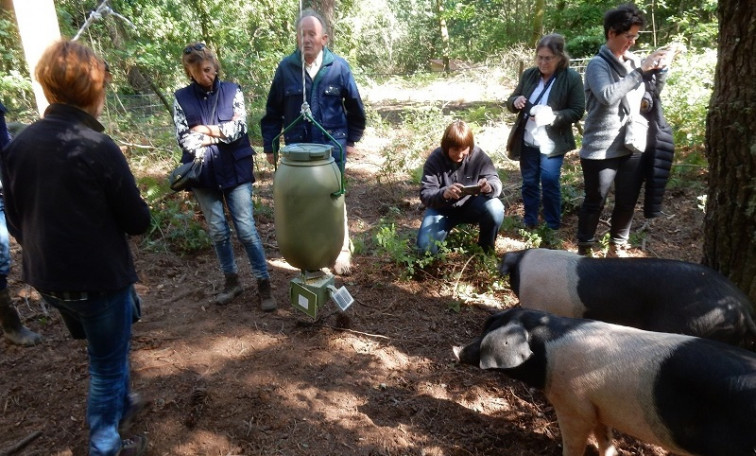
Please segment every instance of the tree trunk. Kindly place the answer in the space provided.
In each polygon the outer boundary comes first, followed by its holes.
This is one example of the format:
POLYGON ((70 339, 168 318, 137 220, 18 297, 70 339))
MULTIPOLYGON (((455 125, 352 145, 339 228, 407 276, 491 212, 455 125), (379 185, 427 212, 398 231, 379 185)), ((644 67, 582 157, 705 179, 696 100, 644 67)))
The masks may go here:
POLYGON ((718 61, 716 69, 714 88, 707 120, 706 135, 706 148, 709 164, 709 178, 704 233, 704 252, 703 263, 719 271, 728 277, 756 303, 756 140, 756 116, 753 111, 756 104, 756 86, 753 82, 756 66, 753 55, 756 50, 756 36, 753 32, 756 25, 756 1, 720 0, 718 6, 719 32, 718 61))
POLYGON ((450 43, 449 34, 446 21, 444 15, 444 9, 443 0, 437 0, 437 11, 442 44, 442 57, 445 75, 449 75, 450 71, 450 43))
POLYGON ((333 50, 335 50, 335 31, 336 25, 334 21, 334 0, 310 0, 303 2, 303 8, 311 8, 322 15, 326 23, 329 39, 328 47, 333 50))
POLYGON ((534 14, 532 35, 531 44, 534 48, 543 34, 543 23, 545 11, 545 0, 536 0, 534 7, 534 14))

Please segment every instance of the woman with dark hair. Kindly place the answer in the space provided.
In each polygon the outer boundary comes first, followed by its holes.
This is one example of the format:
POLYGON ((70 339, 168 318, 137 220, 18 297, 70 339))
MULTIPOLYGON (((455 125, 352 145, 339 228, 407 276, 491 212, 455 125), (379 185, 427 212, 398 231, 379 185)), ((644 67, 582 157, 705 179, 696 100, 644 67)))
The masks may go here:
POLYGON ((203 167, 199 183, 191 189, 204 215, 225 280, 223 289, 215 298, 216 304, 226 304, 243 292, 231 242, 231 232, 224 209, 224 202, 233 220, 238 239, 244 247, 257 283, 260 308, 265 311, 274 311, 278 305, 272 295, 270 279, 264 249, 255 225, 252 200, 252 185, 255 180, 253 172, 253 151, 247 135, 246 109, 241 89, 237 84, 219 80, 220 65, 215 53, 203 43, 191 43, 183 50, 182 63, 185 71, 191 82, 188 86, 175 92, 174 107, 174 118, 177 140, 183 151, 182 163, 191 162, 196 157, 203 158, 203 167))
POLYGON ((642 153, 634 152, 625 145, 624 135, 629 121, 640 116, 641 103, 645 90, 643 81, 645 75, 664 66, 665 51, 657 51, 643 60, 629 51, 637 39, 644 22, 643 14, 635 5, 625 4, 607 12, 604 17, 604 30, 606 41, 601 47, 597 56, 591 59, 585 71, 586 114, 583 139, 580 154, 585 186, 585 197, 579 213, 577 237, 579 255, 591 255, 598 223, 610 188, 614 185, 615 201, 610 223, 610 244, 607 256, 625 256, 635 207, 638 198, 643 177, 641 162, 642 153))
POLYGON ((132 285, 138 280, 126 236, 145 233, 151 222, 149 208, 142 199, 125 157, 97 120, 104 107, 106 83, 111 79, 107 65, 88 48, 72 41, 60 41, 50 46, 43 54, 34 72, 50 104, 41 119, 24 129, 2 152, 2 169, 8 226, 11 233, 22 246, 23 280, 37 289, 47 302, 58 309, 71 335, 78 339, 86 339, 90 374, 86 418, 89 428, 89 456, 128 456, 144 454, 148 442, 143 435, 123 440, 121 435, 143 404, 130 391, 129 355, 132 323, 139 318, 139 300, 132 285))
POLYGON ((478 244, 485 252, 493 252, 495 248, 495 241, 504 216, 504 205, 498 198, 503 185, 491 160, 474 142, 473 132, 464 121, 455 121, 446 128, 441 141, 441 146, 433 151, 425 162, 420 193, 420 200, 426 208, 417 239, 417 249, 422 252, 429 251, 433 254, 438 253, 438 244, 444 241, 451 229, 460 223, 471 223, 479 225, 480 229, 478 244))
POLYGON ((536 47, 536 66, 524 71, 515 90, 506 102, 509 111, 520 112, 507 144, 510 157, 519 157, 522 180, 522 195, 524 207, 524 223, 529 228, 537 227, 542 186, 543 192, 543 217, 549 229, 558 230, 561 225, 561 199, 560 176, 564 155, 577 147, 571 126, 582 117, 585 109, 585 98, 582 80, 579 74, 569 67, 569 57, 565 51, 565 40, 560 34, 550 34, 541 38, 536 47))

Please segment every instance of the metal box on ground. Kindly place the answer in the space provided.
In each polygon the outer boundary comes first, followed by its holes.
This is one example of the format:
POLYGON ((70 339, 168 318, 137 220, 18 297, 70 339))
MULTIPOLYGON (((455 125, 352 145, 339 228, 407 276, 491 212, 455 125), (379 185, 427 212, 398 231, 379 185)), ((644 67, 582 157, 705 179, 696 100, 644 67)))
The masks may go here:
POLYGON ((293 307, 316 319, 318 308, 323 306, 328 300, 330 296, 329 286, 334 287, 334 276, 330 275, 321 275, 309 278, 305 275, 292 279, 290 283, 290 298, 293 307))

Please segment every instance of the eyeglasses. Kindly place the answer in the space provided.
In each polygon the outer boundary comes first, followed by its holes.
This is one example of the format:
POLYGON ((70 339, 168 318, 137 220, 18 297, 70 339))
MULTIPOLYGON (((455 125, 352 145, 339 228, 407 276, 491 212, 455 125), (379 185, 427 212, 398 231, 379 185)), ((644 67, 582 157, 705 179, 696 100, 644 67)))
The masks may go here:
POLYGON ((624 37, 629 41, 636 41, 639 37, 639 35, 635 34, 635 35, 627 33, 623 33, 624 37))
POLYGON ((184 54, 189 54, 194 50, 200 51, 206 47, 205 43, 195 43, 197 44, 187 46, 184 50, 184 54))
POLYGON ((556 56, 540 56, 540 55, 536 57, 537 61, 542 62, 548 63, 552 61, 555 57, 556 56))

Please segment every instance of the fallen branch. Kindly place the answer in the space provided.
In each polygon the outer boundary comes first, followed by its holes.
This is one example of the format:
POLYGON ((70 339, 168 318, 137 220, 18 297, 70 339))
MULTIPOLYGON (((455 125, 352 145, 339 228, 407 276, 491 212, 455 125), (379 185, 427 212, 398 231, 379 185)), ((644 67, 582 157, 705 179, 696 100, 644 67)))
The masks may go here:
POLYGON ((346 328, 337 327, 333 326, 328 326, 332 329, 338 330, 340 331, 344 331, 365 336, 390 340, 390 337, 385 336, 377 334, 373 334, 359 331, 346 328))

